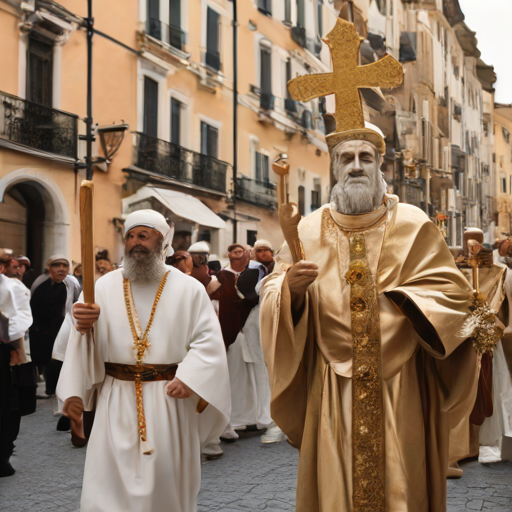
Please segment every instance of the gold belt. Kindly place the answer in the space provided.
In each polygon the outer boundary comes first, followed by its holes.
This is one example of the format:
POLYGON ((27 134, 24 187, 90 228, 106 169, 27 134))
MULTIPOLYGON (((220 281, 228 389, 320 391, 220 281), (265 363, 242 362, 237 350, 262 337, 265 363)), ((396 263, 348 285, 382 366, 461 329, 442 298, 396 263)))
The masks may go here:
MULTIPOLYGON (((128 381, 133 381, 135 384, 137 413, 139 430, 142 442, 146 444, 146 423, 144 410, 143 397, 142 382, 150 382, 168 380, 172 380, 175 376, 179 364, 164 365, 166 364, 134 364, 136 365, 105 362, 105 368, 106 374, 119 380, 128 381)), ((149 455, 155 451, 152 447, 147 446, 143 454, 149 455)))

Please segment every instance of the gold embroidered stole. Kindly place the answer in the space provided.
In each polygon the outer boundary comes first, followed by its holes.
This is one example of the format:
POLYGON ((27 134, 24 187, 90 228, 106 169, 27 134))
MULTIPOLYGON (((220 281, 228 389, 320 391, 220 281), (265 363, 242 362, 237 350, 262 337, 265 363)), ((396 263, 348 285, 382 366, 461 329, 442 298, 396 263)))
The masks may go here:
POLYGON ((367 258, 367 251, 364 232, 349 235, 350 255, 350 265, 345 277, 350 286, 351 329, 353 342, 352 371, 352 461, 353 483, 353 512, 385 512, 385 459, 383 404, 380 321, 376 287, 367 258))
POLYGON ((341 247, 339 236, 346 236, 349 242, 350 260, 348 270, 343 277, 350 285, 351 332, 353 345, 352 367, 352 454, 353 512, 385 512, 385 448, 383 406, 383 386, 381 352, 380 317, 376 285, 368 260, 366 241, 364 231, 380 227, 387 218, 387 208, 383 208, 380 213, 374 212, 364 218, 369 224, 361 228, 354 225, 345 230, 334 220, 328 207, 322 213, 322 240, 335 246, 338 252, 341 247))
MULTIPOLYGON (((127 278, 123 278, 125 304, 134 342, 134 347, 136 364, 141 366, 141 374, 144 370, 143 365, 143 359, 151 347, 148 335, 153 322, 155 312, 166 282, 169 271, 164 274, 158 289, 147 325, 146 330, 142 332, 140 321, 136 310, 132 292, 130 280, 127 278)), ((148 456, 153 453, 154 449, 147 441, 147 435, 146 422, 143 401, 142 375, 135 375, 134 381, 135 385, 137 414, 139 435, 141 440, 143 453, 148 456)))

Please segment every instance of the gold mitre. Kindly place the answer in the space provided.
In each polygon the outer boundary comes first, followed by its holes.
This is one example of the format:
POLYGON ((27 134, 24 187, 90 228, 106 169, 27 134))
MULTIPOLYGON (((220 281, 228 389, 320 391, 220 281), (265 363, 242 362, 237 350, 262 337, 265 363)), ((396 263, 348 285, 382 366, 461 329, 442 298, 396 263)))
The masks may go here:
POLYGON ((336 103, 336 111, 335 115, 336 131, 326 136, 326 140, 330 151, 339 143, 348 140, 365 140, 374 144, 381 154, 385 154, 385 142, 382 135, 371 129, 365 127, 364 117, 359 89, 378 87, 390 88, 399 86, 403 80, 403 69, 400 63, 391 56, 387 55, 378 61, 364 66, 359 66, 359 50, 361 41, 353 24, 339 17, 333 29, 323 41, 328 45, 331 54, 333 69, 333 73, 323 73, 300 76, 288 82, 288 89, 293 99, 302 102, 306 102, 319 97, 334 94, 336 103))

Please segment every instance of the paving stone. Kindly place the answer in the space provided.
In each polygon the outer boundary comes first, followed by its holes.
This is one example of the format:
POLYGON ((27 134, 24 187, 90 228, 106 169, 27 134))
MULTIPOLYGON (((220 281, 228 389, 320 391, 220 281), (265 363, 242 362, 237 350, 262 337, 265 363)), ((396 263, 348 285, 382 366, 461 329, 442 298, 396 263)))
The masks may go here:
MULTIPOLYGON (((51 414, 56 407, 56 400, 38 401, 38 409, 35 414, 22 418, 21 429, 12 463, 17 473, 11 478, 0 479, 0 510, 8 512, 78 512, 86 450, 72 447, 69 434, 55 431, 58 418, 51 414)), ((233 444, 223 443, 224 457, 214 461, 203 461, 201 490, 198 500, 197 512, 294 512, 295 504, 298 452, 285 442, 267 445, 261 443, 259 435, 246 435, 233 444)), ((506 462, 482 466, 475 460, 461 465, 465 473, 461 479, 448 481, 447 512, 487 511, 492 512, 512 512, 512 463, 506 462)))

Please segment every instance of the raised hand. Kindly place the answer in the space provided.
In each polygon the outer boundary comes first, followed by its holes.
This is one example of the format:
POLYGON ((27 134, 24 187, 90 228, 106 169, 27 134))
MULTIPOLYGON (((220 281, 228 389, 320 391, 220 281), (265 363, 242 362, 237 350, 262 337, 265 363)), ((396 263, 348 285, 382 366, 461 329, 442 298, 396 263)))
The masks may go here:
POLYGON ((76 303, 73 307, 73 316, 76 322, 75 326, 78 331, 82 333, 86 333, 90 331, 94 324, 98 319, 100 315, 100 309, 99 305, 95 304, 90 304, 76 303))

